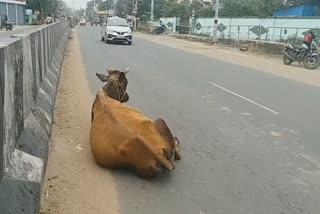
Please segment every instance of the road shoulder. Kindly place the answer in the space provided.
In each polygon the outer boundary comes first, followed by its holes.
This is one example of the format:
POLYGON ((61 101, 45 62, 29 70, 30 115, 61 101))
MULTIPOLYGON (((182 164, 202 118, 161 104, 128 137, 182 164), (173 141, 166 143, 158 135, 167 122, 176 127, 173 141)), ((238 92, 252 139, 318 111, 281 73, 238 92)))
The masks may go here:
POLYGON ((223 61, 243 66, 274 75, 316 86, 320 86, 320 70, 308 70, 303 68, 296 65, 287 66, 283 64, 282 59, 277 57, 260 54, 250 53, 248 52, 244 53, 237 50, 237 49, 225 47, 219 47, 197 42, 194 42, 175 38, 170 36, 162 35, 151 35, 138 32, 135 32, 134 36, 143 39, 163 45, 184 50, 187 51, 223 61))
POLYGON ((75 31, 74 32, 65 52, 65 57, 55 109, 54 123, 52 133, 46 177, 43 189, 41 204, 41 214, 87 214, 92 213, 96 214, 115 213, 119 213, 119 207, 115 185, 111 173, 107 170, 100 167, 94 162, 91 152, 89 141, 90 119, 92 102, 94 97, 90 93, 86 79, 80 51, 78 38, 75 31))

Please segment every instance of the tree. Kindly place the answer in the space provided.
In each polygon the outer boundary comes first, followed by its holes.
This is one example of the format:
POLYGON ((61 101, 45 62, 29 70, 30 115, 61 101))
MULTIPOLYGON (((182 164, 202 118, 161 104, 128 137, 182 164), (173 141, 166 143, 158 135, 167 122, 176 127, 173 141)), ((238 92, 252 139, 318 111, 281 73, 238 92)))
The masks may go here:
POLYGON ((318 3, 319 5, 319 0, 286 0, 285 5, 287 6, 299 4, 304 3, 316 3, 314 4, 318 3))
POLYGON ((115 9, 115 14, 120 17, 124 17, 125 5, 126 4, 125 0, 119 0, 116 2, 115 9))
POLYGON ((196 14, 196 17, 214 17, 215 13, 213 9, 213 5, 209 5, 211 6, 201 8, 196 14))
POLYGON ((273 1, 267 0, 251 0, 252 10, 253 12, 254 10, 254 15, 261 18, 262 17, 272 16, 273 14, 273 10, 277 8, 279 8, 283 6, 283 1, 281 0, 271 0, 273 1))
MULTIPOLYGON (((213 17, 214 15, 213 4, 208 5, 204 5, 201 0, 194 0, 190 2, 189 0, 183 0, 182 2, 178 2, 178 0, 156 0, 154 7, 154 13, 155 19, 162 17, 180 17, 180 24, 189 24, 189 18, 191 17, 192 11, 195 11, 195 17, 213 17)), ((284 0, 221 0, 223 8, 220 11, 220 16, 231 17, 246 17, 253 16, 263 18, 261 17, 273 16, 273 10, 284 6, 284 0)), ((140 19, 142 21, 150 20, 150 12, 151 0, 138 0, 138 8, 137 15, 140 19)), ((131 5, 132 0, 119 0, 123 6, 119 8, 130 13, 131 5), (123 9, 125 8, 130 8, 130 9, 123 9)), ((289 0, 286 2, 302 2, 302 0, 289 0)), ((320 0, 313 0, 319 2, 320 0)))
POLYGON ((282 7, 284 4, 283 0, 224 0, 224 7, 223 7, 221 15, 229 17, 237 17, 254 16, 262 18, 263 17, 272 16, 273 11, 274 9, 282 7))
POLYGON ((54 15, 57 14, 58 10, 59 2, 56 0, 27 0, 26 3, 26 8, 28 9, 32 9, 33 11, 38 10, 41 12, 42 16, 54 15))
POLYGON ((114 1, 112 0, 105 0, 107 1, 103 1, 100 5, 99 3, 99 11, 103 11, 113 9, 114 7, 114 1))
POLYGON ((167 5, 167 9, 166 16, 169 17, 180 17, 180 24, 183 25, 189 25, 190 11, 190 5, 188 0, 182 1, 184 2, 179 3, 175 1, 167 2, 170 5, 167 5))
POLYGON ((128 15, 132 15, 133 7, 133 0, 118 0, 116 3, 115 8, 115 12, 117 16, 125 18, 128 15))
POLYGON ((195 13, 195 17, 213 17, 214 15, 213 5, 211 3, 209 6, 205 6, 202 2, 198 1, 193 1, 190 6, 190 13, 191 15, 193 10, 195 13))
MULTIPOLYGON (((151 8, 151 0, 138 0, 138 5, 137 16, 143 21, 150 20, 151 8)), ((168 8, 166 0, 155 0, 154 3, 154 18, 156 19, 167 16, 167 8, 168 8)), ((169 3, 170 0, 168 0, 169 3)))
MULTIPOLYGON (((221 13, 222 16, 231 17, 250 16, 254 16, 255 14, 253 10, 252 9, 251 0, 225 0, 223 6, 221 13)), ((258 1, 260 0, 255 0, 258 1)))

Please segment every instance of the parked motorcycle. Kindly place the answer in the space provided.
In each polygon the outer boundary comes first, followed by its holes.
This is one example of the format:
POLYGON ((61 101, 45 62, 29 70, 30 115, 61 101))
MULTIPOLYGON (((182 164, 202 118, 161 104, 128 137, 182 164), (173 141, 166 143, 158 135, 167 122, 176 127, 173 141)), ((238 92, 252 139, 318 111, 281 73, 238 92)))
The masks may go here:
POLYGON ((10 32, 13 28, 13 22, 11 20, 7 20, 5 23, 5 26, 7 31, 10 30, 10 32))
POLYGON ((156 33, 159 34, 164 34, 162 33, 168 34, 169 33, 169 29, 166 27, 167 26, 163 24, 159 26, 156 28, 156 33))
POLYGON ((301 44, 303 45, 299 47, 292 45, 294 44, 288 44, 282 52, 284 54, 283 59, 284 64, 289 65, 296 60, 300 65, 302 61, 304 66, 304 67, 308 69, 316 69, 320 64, 320 57, 318 52, 318 48, 317 44, 315 40, 312 40, 310 47, 310 50, 308 50, 308 46, 304 44, 301 44))

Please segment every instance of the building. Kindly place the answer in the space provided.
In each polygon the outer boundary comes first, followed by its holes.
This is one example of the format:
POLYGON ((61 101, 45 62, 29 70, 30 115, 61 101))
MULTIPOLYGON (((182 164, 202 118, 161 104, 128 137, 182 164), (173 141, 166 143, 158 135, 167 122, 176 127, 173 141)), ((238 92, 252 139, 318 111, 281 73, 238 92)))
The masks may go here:
POLYGON ((318 4, 306 3, 302 3, 300 4, 294 5, 284 8, 278 9, 273 11, 273 16, 278 17, 290 17, 296 16, 300 17, 307 16, 319 16, 320 14, 320 9, 319 11, 320 5, 318 4))
POLYGON ((26 0, 0 0, 0 17, 1 21, 0 23, 2 23, 3 19, 6 17, 13 21, 14 24, 24 24, 25 22, 25 12, 26 0))

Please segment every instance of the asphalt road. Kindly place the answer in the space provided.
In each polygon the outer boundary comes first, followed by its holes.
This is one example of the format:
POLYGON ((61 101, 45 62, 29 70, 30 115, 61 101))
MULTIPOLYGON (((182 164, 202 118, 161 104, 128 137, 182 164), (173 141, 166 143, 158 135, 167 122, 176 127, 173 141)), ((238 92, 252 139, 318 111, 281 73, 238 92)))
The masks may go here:
POLYGON ((18 34, 26 32, 31 31, 39 27, 39 25, 35 26, 14 26, 12 31, 7 31, 3 28, 4 29, 0 30, 0 38, 10 37, 10 36, 14 34, 18 34))
POLYGON ((122 214, 160 214, 167 213, 200 214, 252 214, 284 214, 307 213, 318 214, 320 209, 320 155, 319 132, 320 116, 319 112, 320 100, 320 88, 311 86, 237 65, 231 64, 177 49, 164 46, 135 37, 133 45, 108 45, 100 41, 100 27, 78 28, 81 51, 87 74, 87 79, 93 95, 102 84, 95 76, 96 72, 104 73, 106 66, 121 68, 130 67, 128 91, 130 96, 129 104, 138 108, 152 119, 163 117, 182 144, 182 159, 171 174, 162 176, 154 180, 143 180, 128 172, 118 171, 112 172, 117 186, 122 214))

